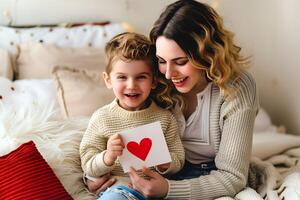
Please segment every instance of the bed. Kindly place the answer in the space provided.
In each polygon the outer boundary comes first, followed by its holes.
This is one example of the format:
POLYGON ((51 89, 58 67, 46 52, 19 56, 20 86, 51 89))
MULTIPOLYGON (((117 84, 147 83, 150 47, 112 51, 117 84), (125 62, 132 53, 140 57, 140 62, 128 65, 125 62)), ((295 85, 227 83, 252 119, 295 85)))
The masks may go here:
MULTIPOLYGON (((119 22, 96 21, 96 23, 80 24, 75 23, 50 26, 39 26, 20 28, 5 26, 0 26, 0 168, 0 196, 8 198, 17 193, 36 193, 39 189, 32 191, 28 189, 34 187, 33 182, 43 185, 45 178, 38 168, 30 165, 27 172, 22 164, 24 158, 29 162, 35 158, 23 156, 29 154, 33 156, 41 154, 41 164, 51 167, 46 173, 56 185, 52 188, 68 194, 70 198, 81 200, 96 199, 95 195, 88 192, 83 182, 78 151, 80 140, 87 126, 89 118, 95 109, 113 100, 113 94, 106 88, 102 79, 103 64, 104 60, 103 47, 110 38, 119 33, 133 30, 129 23, 119 22), (20 176, 15 176, 22 173, 22 180, 30 180, 30 182, 19 185, 20 176), (22 190, 18 190, 21 186, 22 190)), ((295 200, 300 198, 300 137, 286 133, 285 127, 277 127, 273 125, 268 114, 262 107, 256 119, 254 131, 253 146, 253 155, 249 177, 249 186, 236 195, 235 199, 252 200, 269 199, 273 200, 282 199, 295 200)), ((229 197, 223 197, 218 200, 233 199, 229 197)))

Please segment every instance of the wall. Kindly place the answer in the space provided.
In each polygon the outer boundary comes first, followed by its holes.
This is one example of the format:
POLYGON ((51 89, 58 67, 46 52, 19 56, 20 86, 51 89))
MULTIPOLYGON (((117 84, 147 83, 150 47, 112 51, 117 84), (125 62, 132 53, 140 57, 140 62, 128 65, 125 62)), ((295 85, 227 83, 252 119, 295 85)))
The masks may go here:
POLYGON ((218 10, 224 18, 227 26, 236 33, 236 40, 243 48, 243 54, 252 56, 251 70, 256 78, 260 93, 260 98, 261 104, 271 116, 274 123, 278 125, 282 124, 287 127, 288 132, 300 135, 300 96, 298 86, 300 86, 300 15, 299 11, 300 5, 300 0, 287 0, 283 1, 279 0, 242 0, 238 1, 232 0, 223 0, 219 2, 218 10))
POLYGON ((130 22, 137 32, 148 34, 152 24, 159 15, 165 6, 174 1, 175 0, 94 0, 65 0, 61 1, 57 0, 0 0, 0 24, 5 25, 23 26, 40 25, 48 25, 69 22, 96 22, 108 20, 112 22, 119 22, 123 21, 130 22))
MULTIPOLYGON (((260 93, 261 104, 270 114, 273 121, 276 125, 285 125, 290 133, 296 134, 300 134, 300 97, 297 87, 300 86, 300 47, 300 12, 298 12, 300 5, 300 0, 204 0, 208 3, 215 7, 222 16, 227 27, 236 33, 236 41, 243 49, 243 54, 252 56, 252 63, 250 69, 256 78, 260 93)), ((175 1, 173 0, 66 0, 61 1, 55 0, 0 0, 0 24, 27 25, 52 24, 70 21, 80 22, 89 21, 98 21, 109 20, 113 22, 127 21, 138 31, 147 35, 153 23, 166 5, 175 1)))

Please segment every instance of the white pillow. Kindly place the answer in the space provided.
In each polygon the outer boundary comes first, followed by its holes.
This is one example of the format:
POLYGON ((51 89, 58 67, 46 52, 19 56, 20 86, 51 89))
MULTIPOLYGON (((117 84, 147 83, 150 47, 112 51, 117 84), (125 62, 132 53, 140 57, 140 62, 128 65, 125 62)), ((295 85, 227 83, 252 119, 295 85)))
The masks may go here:
POLYGON ((0 77, 0 100, 3 105, 8 108, 17 111, 22 107, 28 107, 34 105, 46 108, 49 107, 53 107, 58 110, 59 108, 56 96, 56 89, 54 84, 54 80, 50 79, 41 79, 33 80, 35 79, 27 80, 28 79, 14 81, 14 82, 4 77, 0 77))
POLYGON ((91 25, 87 25, 75 27, 44 27, 24 28, 0 27, 0 48, 6 49, 15 56, 18 52, 18 45, 23 43, 34 42, 40 42, 44 44, 52 44, 56 45, 60 47, 72 47, 72 48, 92 46, 98 48, 103 48, 105 45, 105 43, 117 34, 122 32, 129 31, 128 24, 124 23, 111 23, 106 25, 100 26, 91 25))
POLYGON ((262 108, 260 108, 255 120, 254 127, 254 133, 271 132, 277 132, 277 128, 276 126, 272 124, 271 119, 267 112, 262 108))
POLYGON ((59 109, 56 96, 56 88, 53 79, 24 79, 22 80, 18 80, 14 81, 14 84, 17 90, 22 93, 26 94, 29 96, 31 96, 35 103, 46 106, 49 105, 57 105, 57 109, 58 107, 59 109))
POLYGON ((300 137, 295 135, 278 133, 270 132, 265 132, 262 134, 254 134, 253 138, 253 142, 252 155, 258 157, 262 159, 266 159, 272 156, 283 152, 289 149, 296 147, 300 147, 300 137))

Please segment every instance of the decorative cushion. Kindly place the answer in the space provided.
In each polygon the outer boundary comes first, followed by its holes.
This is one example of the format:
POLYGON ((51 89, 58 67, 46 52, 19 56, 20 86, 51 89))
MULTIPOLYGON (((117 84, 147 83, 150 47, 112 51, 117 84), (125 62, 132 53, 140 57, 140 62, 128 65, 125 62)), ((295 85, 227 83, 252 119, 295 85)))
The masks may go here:
POLYGON ((55 77, 58 93, 58 101, 62 110, 64 117, 68 118, 72 118, 82 116, 90 116, 99 108, 110 102, 114 99, 113 91, 106 88, 105 83, 102 77, 102 71, 96 72, 85 70, 76 69, 67 67, 59 67, 59 66, 54 69, 53 73, 55 77))
POLYGON ((11 59, 9 54, 8 51, 0 48, 0 76, 6 77, 10 79, 11 81, 13 78, 13 71, 11 59))
POLYGON ((64 27, 60 26, 46 27, 19 28, 0 26, 0 48, 4 48, 14 55, 18 55, 18 45, 31 42, 33 43, 52 44, 60 47, 73 48, 81 48, 90 46, 97 48, 103 48, 106 42, 110 40, 113 36, 119 33, 127 31, 132 31, 132 28, 126 23, 112 23, 101 26, 93 25, 87 25, 72 27, 64 27))
POLYGON ((63 186, 47 163, 37 149, 34 143, 31 141, 21 145, 15 150, 4 156, 0 157, 0 195, 1 199, 12 199, 16 200, 31 199, 61 199, 63 200, 72 199, 70 195, 66 191, 63 186))
POLYGON ((85 69, 99 71, 100 67, 104 65, 104 50, 99 48, 86 47, 84 48, 63 48, 53 45, 45 45, 38 43, 28 43, 20 45, 20 54, 16 62, 16 79, 32 79, 51 78, 51 73, 55 65, 64 65, 71 66, 75 68, 83 68, 85 69))

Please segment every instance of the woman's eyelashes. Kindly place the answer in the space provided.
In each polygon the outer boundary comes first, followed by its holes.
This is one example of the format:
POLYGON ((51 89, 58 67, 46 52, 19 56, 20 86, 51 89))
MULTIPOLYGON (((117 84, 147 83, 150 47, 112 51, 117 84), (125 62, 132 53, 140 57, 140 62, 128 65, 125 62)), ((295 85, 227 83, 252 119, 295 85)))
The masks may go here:
MULTIPOLYGON (((187 59, 177 59, 172 61, 170 62, 173 62, 175 65, 182 66, 188 63, 189 60, 187 59)), ((158 58, 158 63, 161 65, 163 65, 167 63, 165 60, 159 59, 158 58)))
POLYGON ((164 60, 158 59, 158 63, 161 64, 165 64, 166 62, 164 60))
POLYGON ((175 63, 177 65, 182 66, 188 63, 188 59, 179 59, 181 60, 176 60, 175 63))

